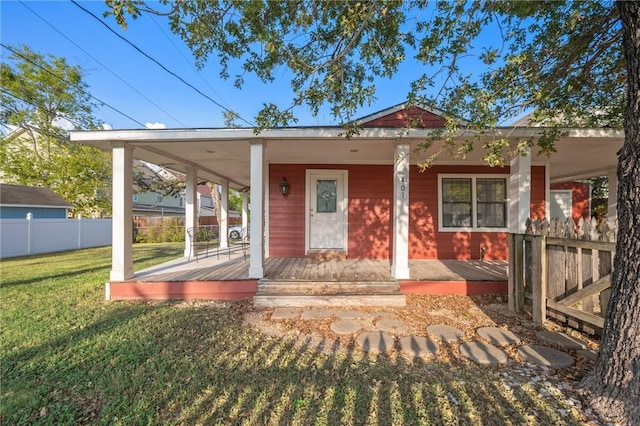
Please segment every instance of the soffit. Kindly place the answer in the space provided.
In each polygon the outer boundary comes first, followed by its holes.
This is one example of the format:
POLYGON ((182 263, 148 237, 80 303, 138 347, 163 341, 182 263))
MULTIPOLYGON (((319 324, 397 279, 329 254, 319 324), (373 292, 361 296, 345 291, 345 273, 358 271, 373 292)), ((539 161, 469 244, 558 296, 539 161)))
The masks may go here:
MULTIPOLYGON (((110 151, 112 146, 125 143, 134 147, 134 158, 185 172, 188 166, 198 167, 199 178, 214 182, 227 180, 233 189, 242 189, 250 185, 250 147, 252 143, 265 143, 264 155, 266 163, 281 164, 393 164, 395 144, 408 141, 414 150, 425 140, 427 130, 411 129, 366 129, 359 135, 349 138, 344 137, 340 128, 294 128, 266 131, 257 136, 251 129, 134 130, 84 131, 72 132, 72 140, 110 151)), ((538 154, 534 147, 532 160, 534 164, 550 164, 551 179, 555 181, 598 175, 615 168, 617 163, 617 153, 623 142, 623 133, 607 130, 575 130, 570 132, 570 137, 558 141, 556 153, 549 157, 538 154)), ((463 159, 452 157, 443 151, 436 164, 482 164, 481 158, 483 153, 481 146, 484 139, 480 138, 476 149, 463 159)), ((529 136, 540 129, 515 129, 504 129, 504 135, 516 143, 520 138, 529 136)), ((437 150, 442 149, 442 143, 435 143, 428 151, 411 153, 411 163, 415 164, 437 150)), ((461 139, 470 135, 461 134, 461 139)))

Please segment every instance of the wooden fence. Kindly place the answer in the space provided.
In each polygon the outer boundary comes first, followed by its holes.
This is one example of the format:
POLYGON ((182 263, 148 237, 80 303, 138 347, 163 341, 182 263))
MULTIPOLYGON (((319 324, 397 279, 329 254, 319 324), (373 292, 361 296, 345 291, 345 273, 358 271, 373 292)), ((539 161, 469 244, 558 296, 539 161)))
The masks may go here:
POLYGON ((509 309, 515 312, 522 312, 529 300, 533 322, 541 324, 548 318, 553 318, 572 327, 593 334, 599 334, 602 329, 609 297, 613 258, 615 251, 615 227, 605 222, 585 221, 575 224, 572 220, 562 221, 553 219, 549 221, 545 220, 527 221, 527 234, 510 234, 509 243, 509 309))

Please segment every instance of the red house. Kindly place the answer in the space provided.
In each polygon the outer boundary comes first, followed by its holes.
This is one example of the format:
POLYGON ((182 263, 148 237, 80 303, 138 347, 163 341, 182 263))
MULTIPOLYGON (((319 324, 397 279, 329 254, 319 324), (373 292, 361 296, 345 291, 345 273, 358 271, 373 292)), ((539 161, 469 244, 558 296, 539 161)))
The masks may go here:
POLYGON ((223 238, 227 226, 226 197, 229 187, 251 195, 250 240, 248 278, 256 281, 265 277, 265 262, 271 258, 298 258, 329 252, 353 259, 388 260, 390 276, 399 281, 411 277, 410 261, 423 259, 504 260, 508 258, 508 232, 522 232, 527 218, 549 217, 552 183, 614 173, 617 161, 616 152, 623 143, 623 132, 609 129, 567 129, 567 136, 557 142, 557 152, 550 157, 539 155, 533 147, 528 156, 508 158, 504 167, 487 167, 482 161, 482 142, 494 138, 506 138, 514 144, 524 140, 534 140, 542 128, 516 127, 500 128, 491 133, 477 136, 470 131, 460 131, 459 139, 478 137, 477 148, 463 158, 452 157, 438 140, 425 153, 416 150, 432 132, 444 126, 440 111, 401 104, 363 118, 359 122, 362 132, 347 139, 341 127, 299 127, 270 129, 257 134, 251 128, 72 131, 71 140, 113 151, 114 219, 112 283, 133 279, 130 236, 131 162, 135 158, 178 170, 187 174, 186 217, 187 227, 196 223, 194 205, 197 178, 222 184, 222 211, 219 219, 223 238), (441 150, 433 166, 421 172, 416 163, 441 150))

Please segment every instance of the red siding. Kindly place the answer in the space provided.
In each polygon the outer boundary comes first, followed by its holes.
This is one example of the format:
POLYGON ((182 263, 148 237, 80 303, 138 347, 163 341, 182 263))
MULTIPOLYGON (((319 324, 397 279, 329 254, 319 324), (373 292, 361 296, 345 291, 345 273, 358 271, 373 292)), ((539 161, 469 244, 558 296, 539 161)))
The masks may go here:
POLYGON ((306 169, 325 169, 348 170, 348 192, 349 196, 348 213, 348 225, 349 233, 348 250, 350 258, 361 258, 384 259, 390 257, 390 202, 393 192, 393 166, 329 165, 285 165, 271 164, 269 172, 269 187, 270 243, 269 248, 271 257, 305 257, 305 177, 306 169), (289 196, 284 199, 280 194, 279 183, 285 176, 290 184, 289 196))
MULTIPOLYGON (((348 187, 349 199, 348 224, 349 230, 348 249, 350 258, 387 259, 391 257, 391 246, 392 220, 391 201, 393 194, 393 167, 389 165, 271 165, 269 171, 270 257, 303 257, 305 242, 305 172, 307 168, 349 170, 348 187), (284 198, 280 195, 279 183, 284 176, 290 183, 289 197, 284 198)), ((438 199, 437 176, 442 173, 477 174, 509 174, 509 167, 463 166, 435 166, 422 173, 413 165, 410 171, 409 259, 479 259, 482 245, 487 248, 485 260, 507 259, 507 232, 438 232, 438 199)), ((531 208, 533 217, 544 217, 545 207, 545 167, 532 167, 532 181, 531 208)))
POLYGON ((389 128, 415 127, 422 128, 439 128, 444 127, 445 123, 443 118, 430 112, 424 110, 414 106, 407 109, 401 110, 396 112, 373 120, 368 122, 362 123, 362 127, 389 128))
POLYGON ((458 259, 462 260, 479 259, 481 247, 486 246, 485 260, 507 259, 507 233, 501 232, 438 232, 438 174, 447 173, 472 174, 509 174, 509 168, 493 168, 482 166, 434 166, 421 173, 416 167, 411 167, 410 180, 409 259, 458 259))
POLYGON ((572 190, 572 218, 577 224, 580 218, 589 219, 591 214, 590 209, 590 184, 579 182, 565 182, 559 183, 551 184, 550 188, 554 190, 572 190))
POLYGON ((530 198, 531 205, 530 209, 531 213, 531 219, 542 219, 546 217, 546 203, 545 166, 531 166, 531 179, 532 183, 531 194, 531 200, 530 198))
POLYGON ((109 300, 158 299, 164 300, 173 299, 179 299, 183 300, 194 299, 225 300, 236 300, 251 299, 257 291, 257 280, 248 280, 246 281, 211 281, 159 282, 112 282, 108 284, 109 300))
POLYGON ((269 251, 271 257, 305 257, 305 194, 306 190, 305 173, 310 166, 300 165, 270 165, 269 174, 269 214, 270 226, 269 251), (284 198, 281 194, 279 184, 284 176, 290 184, 288 196, 284 198))
POLYGON ((375 165, 377 166, 349 166, 349 212, 348 216, 349 226, 349 243, 348 252, 350 258, 387 259, 391 257, 391 235, 392 231, 391 214, 391 200, 393 196, 393 166, 375 165))
POLYGON ((438 295, 453 294, 474 295, 496 293, 506 293, 508 290, 508 283, 504 281, 412 281, 400 281, 400 291, 405 294, 427 294, 438 295))

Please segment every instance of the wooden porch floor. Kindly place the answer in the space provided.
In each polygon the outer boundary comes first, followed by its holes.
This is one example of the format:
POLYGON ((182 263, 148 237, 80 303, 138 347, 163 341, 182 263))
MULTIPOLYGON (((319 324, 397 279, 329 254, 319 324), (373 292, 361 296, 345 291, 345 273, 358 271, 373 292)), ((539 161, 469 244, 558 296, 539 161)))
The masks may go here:
MULTIPOLYGON (((303 258, 269 258, 264 262, 264 280, 344 281, 393 281, 390 271, 390 260, 357 259, 335 260, 322 260, 303 258)), ((226 252, 217 259, 215 254, 204 259, 201 255, 197 263, 194 258, 188 261, 182 258, 137 273, 131 282, 173 282, 202 281, 235 281, 250 280, 248 273, 249 263, 240 252, 236 251, 229 256, 226 252)), ((507 261, 484 261, 432 260, 409 260, 411 275, 409 281, 491 281, 496 282, 507 281, 507 261)))

